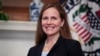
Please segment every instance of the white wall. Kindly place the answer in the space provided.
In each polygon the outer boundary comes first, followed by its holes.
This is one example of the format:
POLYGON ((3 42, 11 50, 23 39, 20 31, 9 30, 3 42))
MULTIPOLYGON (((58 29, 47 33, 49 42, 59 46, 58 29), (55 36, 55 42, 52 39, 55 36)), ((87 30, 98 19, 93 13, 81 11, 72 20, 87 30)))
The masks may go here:
POLYGON ((34 46, 34 40, 35 34, 34 36, 35 32, 33 31, 17 31, 11 30, 13 31, 7 30, 0 30, 0 56, 27 56, 27 54, 29 50, 30 47, 34 46))

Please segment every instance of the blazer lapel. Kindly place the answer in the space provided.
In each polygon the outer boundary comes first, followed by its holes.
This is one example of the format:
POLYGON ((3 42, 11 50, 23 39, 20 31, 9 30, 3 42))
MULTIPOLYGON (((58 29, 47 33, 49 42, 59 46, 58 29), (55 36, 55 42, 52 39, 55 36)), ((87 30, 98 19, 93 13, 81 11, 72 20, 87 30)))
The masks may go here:
POLYGON ((58 46, 59 48, 59 46, 63 41, 61 36, 60 36, 55 44, 51 49, 47 56, 49 56, 58 46))
MULTIPOLYGON (((52 52, 58 47, 59 47, 59 46, 63 41, 61 36, 60 36, 54 46, 52 47, 47 56, 51 55, 52 52)), ((36 56, 41 56, 42 55, 43 45, 44 47, 44 42, 42 43, 38 46, 38 48, 36 52, 36 56)))
POLYGON ((39 47, 37 50, 37 56, 41 56, 44 44, 45 43, 41 43, 41 45, 37 47, 39 47))

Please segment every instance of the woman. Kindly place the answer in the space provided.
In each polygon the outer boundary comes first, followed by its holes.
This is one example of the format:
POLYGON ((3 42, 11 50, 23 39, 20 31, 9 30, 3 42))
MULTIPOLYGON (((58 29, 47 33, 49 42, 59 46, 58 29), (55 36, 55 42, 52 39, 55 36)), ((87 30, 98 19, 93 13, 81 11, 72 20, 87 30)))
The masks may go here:
POLYGON ((72 40, 71 39, 70 33, 67 21, 66 14, 63 8, 62 6, 61 8, 61 5, 56 3, 53 3, 49 4, 44 5, 44 7, 43 7, 41 12, 40 15, 38 22, 37 28, 36 39, 36 46, 32 47, 29 51, 28 56, 84 56, 82 52, 81 47, 78 41, 72 40))

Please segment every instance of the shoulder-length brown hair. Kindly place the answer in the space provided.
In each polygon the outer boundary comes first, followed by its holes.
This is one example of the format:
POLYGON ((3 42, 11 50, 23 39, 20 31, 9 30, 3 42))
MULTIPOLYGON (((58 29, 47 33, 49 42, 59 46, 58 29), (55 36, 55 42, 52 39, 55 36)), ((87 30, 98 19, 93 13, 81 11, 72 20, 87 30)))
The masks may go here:
POLYGON ((36 38, 36 45, 40 44, 41 42, 45 41, 46 37, 46 35, 43 31, 41 23, 42 15, 43 17, 43 12, 49 8, 51 8, 52 7, 57 9, 60 15, 62 21, 63 20, 64 20, 64 24, 63 27, 61 27, 60 33, 62 34, 60 35, 66 38, 71 39, 71 36, 68 24, 67 19, 67 15, 65 11, 61 5, 57 3, 51 3, 49 4, 45 4, 42 9, 40 13, 37 25, 36 38))

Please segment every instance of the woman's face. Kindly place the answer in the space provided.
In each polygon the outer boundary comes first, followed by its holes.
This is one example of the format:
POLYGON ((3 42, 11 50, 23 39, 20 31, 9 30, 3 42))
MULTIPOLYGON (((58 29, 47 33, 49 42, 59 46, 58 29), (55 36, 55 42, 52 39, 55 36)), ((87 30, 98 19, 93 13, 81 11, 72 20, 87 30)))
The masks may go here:
POLYGON ((56 35, 54 34, 59 34, 59 32, 62 25, 63 27, 64 22, 65 21, 61 20, 60 15, 56 8, 51 7, 51 8, 46 9, 43 13, 41 23, 42 21, 42 28, 45 33, 46 34, 48 35, 46 36, 56 35))

